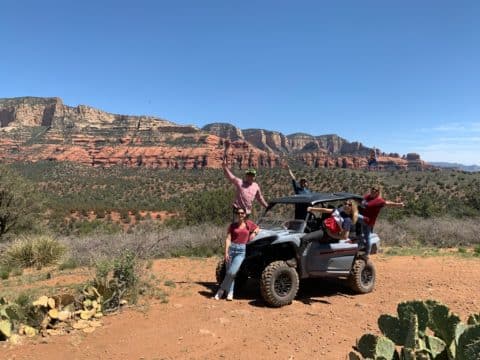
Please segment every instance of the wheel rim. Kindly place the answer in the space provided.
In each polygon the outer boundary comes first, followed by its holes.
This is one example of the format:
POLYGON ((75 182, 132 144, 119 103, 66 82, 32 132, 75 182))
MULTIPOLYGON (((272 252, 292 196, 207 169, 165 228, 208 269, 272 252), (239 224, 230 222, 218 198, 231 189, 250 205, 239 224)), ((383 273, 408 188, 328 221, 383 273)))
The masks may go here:
POLYGON ((361 278, 362 284, 367 285, 369 285, 373 280, 373 273, 371 269, 367 268, 364 268, 361 274, 361 278))
POLYGON ((288 294, 292 288, 292 280, 289 274, 283 273, 278 276, 279 277, 275 280, 274 287, 275 291, 278 296, 283 296, 281 297, 288 295, 288 294))

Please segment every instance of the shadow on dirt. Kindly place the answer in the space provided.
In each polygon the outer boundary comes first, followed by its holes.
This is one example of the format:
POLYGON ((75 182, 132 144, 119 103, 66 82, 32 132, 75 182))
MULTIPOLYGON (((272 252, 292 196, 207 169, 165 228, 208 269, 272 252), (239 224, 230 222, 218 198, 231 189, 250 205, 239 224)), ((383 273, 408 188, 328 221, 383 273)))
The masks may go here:
MULTIPOLYGON (((299 301, 307 305, 317 303, 330 304, 329 297, 336 296, 340 296, 349 298, 353 298, 354 294, 347 284, 339 280, 321 279, 308 279, 301 280, 299 290, 295 300, 299 301)), ((258 280, 249 279, 242 289, 235 290, 234 299, 249 300, 250 305, 258 307, 268 307, 261 295, 258 280)), ((206 289, 199 291, 199 294, 207 298, 213 297, 218 288, 218 284, 214 282, 195 282, 206 289)))

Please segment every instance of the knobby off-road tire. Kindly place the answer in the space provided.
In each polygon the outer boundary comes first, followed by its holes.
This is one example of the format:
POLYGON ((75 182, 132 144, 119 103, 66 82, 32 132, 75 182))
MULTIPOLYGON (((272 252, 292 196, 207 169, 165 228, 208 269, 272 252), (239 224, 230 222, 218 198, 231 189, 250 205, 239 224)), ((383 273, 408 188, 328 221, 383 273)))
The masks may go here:
POLYGON ((270 305, 274 307, 279 307, 290 304, 297 294, 299 287, 299 278, 296 270, 283 261, 277 261, 271 263, 263 270, 260 283, 261 294, 265 301, 270 305))
MULTIPOLYGON (((225 277, 226 271, 226 264, 224 260, 222 259, 217 263, 216 270, 216 280, 218 285, 220 285, 223 281, 225 277)), ((237 274, 236 278, 235 279, 235 283, 234 290, 237 291, 242 289, 245 285, 248 280, 248 277, 240 270, 237 274)))
POLYGON ((373 291, 375 284, 375 279, 376 275, 375 268, 373 264, 369 259, 360 258, 355 260, 351 273, 349 277, 349 283, 352 290, 358 293, 364 294, 373 291))

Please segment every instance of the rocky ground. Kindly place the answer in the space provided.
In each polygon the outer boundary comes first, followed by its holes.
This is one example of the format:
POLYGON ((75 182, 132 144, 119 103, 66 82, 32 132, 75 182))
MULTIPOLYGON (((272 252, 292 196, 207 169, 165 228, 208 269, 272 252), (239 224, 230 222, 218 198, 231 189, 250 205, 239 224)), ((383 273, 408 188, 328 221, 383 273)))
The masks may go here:
POLYGON ((104 325, 91 334, 76 332, 63 336, 31 339, 22 345, 14 346, 6 343, 0 347, 1 359, 182 359, 345 359, 356 339, 366 332, 378 333, 377 318, 381 313, 395 313, 398 302, 415 299, 435 299, 445 303, 464 320, 469 314, 480 311, 480 299, 477 294, 480 281, 480 260, 445 256, 427 258, 417 257, 387 257, 375 256, 374 260, 377 268, 377 286, 373 293, 361 296, 352 294, 347 288, 336 283, 321 281, 310 281, 303 283, 300 293, 292 305, 277 309, 266 307, 254 282, 249 282, 249 288, 232 302, 212 300, 212 292, 216 289, 214 274, 216 259, 172 259, 156 261, 150 271, 169 285, 169 301, 151 300, 139 308, 125 310, 119 314, 103 318, 104 325))

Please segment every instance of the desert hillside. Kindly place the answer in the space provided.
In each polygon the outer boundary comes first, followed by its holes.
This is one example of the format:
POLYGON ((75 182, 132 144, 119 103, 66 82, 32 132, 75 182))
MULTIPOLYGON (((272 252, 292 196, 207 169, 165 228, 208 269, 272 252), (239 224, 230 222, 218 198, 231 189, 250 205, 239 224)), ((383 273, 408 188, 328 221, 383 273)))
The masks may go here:
MULTIPOLYGON (((271 168, 282 166, 286 157, 312 167, 367 168, 367 155, 373 150, 356 141, 351 142, 336 135, 313 135, 300 133, 285 135, 279 132, 265 129, 239 129, 230 124, 220 123, 209 124, 200 129, 191 125, 180 125, 167 120, 150 116, 137 116, 113 114, 85 105, 73 107, 64 104, 60 98, 21 97, 0 99, 0 161, 72 161, 91 166, 104 167, 119 165, 138 167, 182 169, 219 168, 223 154, 224 140, 229 139, 233 144, 228 156, 231 163, 243 168, 254 166, 271 168)), ((386 154, 377 149, 380 169, 423 169, 429 166, 416 154, 386 154)))

